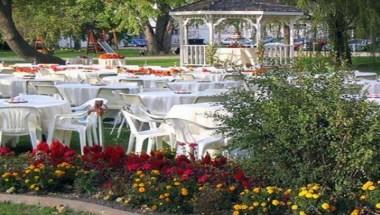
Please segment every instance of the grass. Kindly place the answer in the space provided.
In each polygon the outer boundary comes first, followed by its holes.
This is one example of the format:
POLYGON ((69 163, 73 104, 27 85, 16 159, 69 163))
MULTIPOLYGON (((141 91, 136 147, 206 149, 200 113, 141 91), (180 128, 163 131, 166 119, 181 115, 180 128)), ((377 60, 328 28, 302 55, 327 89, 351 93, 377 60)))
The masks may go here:
MULTIPOLYGON (((127 128, 123 128, 121 134, 119 138, 117 138, 117 131, 112 135, 110 134, 112 127, 109 123, 105 123, 104 126, 104 132, 103 130, 104 137, 104 141, 103 141, 105 146, 120 145, 124 147, 126 150, 129 138, 129 131, 127 128)), ((23 153, 32 150, 32 148, 29 136, 25 136, 20 138, 19 142, 17 143, 15 147, 12 147, 11 143, 6 145, 10 147, 17 153, 23 153)), ((72 136, 70 146, 73 149, 77 152, 80 153, 80 149, 79 138, 78 134, 74 131, 72 136)))
POLYGON ((180 63, 179 59, 156 59, 138 60, 130 60, 126 59, 127 65, 137 65, 142 66, 146 65, 155 66, 161 66, 166 67, 179 66, 180 64, 180 63))
POLYGON ((64 215, 91 215, 90 213, 80 212, 74 212, 71 210, 66 210, 62 213, 58 211, 54 208, 48 208, 36 206, 30 206, 22 204, 1 203, 0 204, 0 214, 3 215, 53 215, 57 214, 64 215))
POLYGON ((363 72, 375 72, 379 74, 380 74, 380 57, 353 57, 353 63, 352 68, 363 72))

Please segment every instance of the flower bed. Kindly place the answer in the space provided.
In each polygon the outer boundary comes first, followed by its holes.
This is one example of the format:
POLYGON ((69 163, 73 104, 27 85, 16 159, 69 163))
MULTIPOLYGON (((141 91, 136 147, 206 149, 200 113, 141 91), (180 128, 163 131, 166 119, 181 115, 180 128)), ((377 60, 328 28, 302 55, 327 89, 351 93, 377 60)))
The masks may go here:
POLYGON ((86 194, 96 198, 108 201, 113 201, 130 208, 138 208, 145 212, 160 211, 178 214, 189 213, 197 213, 212 214, 216 211, 220 211, 224 214, 350 214, 365 214, 365 211, 375 211, 380 208, 380 182, 367 182, 357 190, 353 197, 347 197, 346 202, 339 202, 333 196, 329 195, 329 190, 317 184, 312 184, 296 189, 285 189, 274 186, 264 186, 265 184, 247 176, 237 165, 223 157, 212 159, 208 156, 199 161, 183 156, 175 157, 172 153, 162 152, 154 152, 150 155, 126 155, 124 149, 118 146, 102 148, 98 146, 85 148, 83 157, 77 154, 66 146, 56 141, 50 146, 45 143, 40 143, 32 153, 15 156, 8 148, 0 148, 0 191, 10 193, 23 193, 27 192, 37 194, 55 192, 86 194))

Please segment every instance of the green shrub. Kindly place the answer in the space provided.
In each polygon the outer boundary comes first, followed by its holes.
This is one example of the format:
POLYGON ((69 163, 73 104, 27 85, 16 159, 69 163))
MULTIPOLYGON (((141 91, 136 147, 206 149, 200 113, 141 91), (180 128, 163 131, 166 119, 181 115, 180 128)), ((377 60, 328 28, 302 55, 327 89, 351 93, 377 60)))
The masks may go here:
POLYGON ((348 194, 360 180, 365 180, 379 175, 380 159, 379 147, 380 121, 379 107, 362 99, 349 99, 341 97, 344 91, 342 74, 330 74, 316 78, 312 75, 307 75, 298 73, 292 74, 286 71, 274 71, 266 74, 265 78, 252 80, 252 84, 256 85, 259 90, 255 93, 244 91, 236 91, 228 95, 228 100, 224 105, 229 115, 219 116, 226 126, 221 130, 231 138, 231 149, 244 149, 248 151, 248 156, 241 160, 247 169, 267 183, 279 185, 291 184, 297 186, 313 182, 320 183, 335 191, 337 195, 348 194), (289 76, 295 77, 290 84, 288 80, 289 76))

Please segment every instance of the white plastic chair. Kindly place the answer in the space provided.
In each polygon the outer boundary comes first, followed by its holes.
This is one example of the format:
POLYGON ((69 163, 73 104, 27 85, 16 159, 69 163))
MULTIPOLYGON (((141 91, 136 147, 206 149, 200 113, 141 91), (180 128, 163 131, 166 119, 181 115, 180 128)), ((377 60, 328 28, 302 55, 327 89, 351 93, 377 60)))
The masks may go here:
POLYGON ((191 149, 190 144, 195 144, 197 149, 195 155, 197 159, 202 159, 204 155, 208 149, 216 149, 221 148, 226 145, 225 141, 223 137, 219 135, 215 135, 216 128, 212 128, 190 121, 184 119, 176 118, 168 118, 164 121, 170 126, 171 126, 175 135, 177 143, 184 143, 184 149, 182 153, 188 153, 191 149))
POLYGON ((41 133, 42 133, 40 117, 40 113, 38 109, 31 107, 16 107, 0 107, 0 144, 2 144, 2 136, 9 136, 16 137, 28 135, 30 136, 31 142, 34 149, 37 146, 38 140, 41 140, 41 133))
MULTIPOLYGON (((90 116, 92 117, 89 126, 90 126, 88 131, 87 132, 88 140, 90 144, 92 144, 92 140, 97 146, 98 144, 103 145, 103 126, 102 117, 95 114, 95 116, 90 116), (92 135, 91 137, 91 133, 92 131, 92 135)), ((74 112, 88 112, 93 108, 94 108, 97 101, 102 101, 103 105, 107 107, 108 101, 107 99, 101 98, 96 98, 90 100, 79 106, 73 107, 70 109, 74 112)), ((86 123, 86 119, 85 119, 78 121, 83 124, 85 124, 86 123)))
POLYGON ((38 84, 32 83, 33 88, 34 88, 37 95, 45 95, 55 97, 55 98, 63 100, 63 96, 60 93, 58 89, 54 85, 38 84))
POLYGON ((54 86, 55 84, 55 82, 54 81, 46 80, 47 81, 43 80, 30 80, 26 81, 26 93, 29 94, 33 94, 37 93, 37 90, 35 86, 37 85, 54 86))
MULTIPOLYGON (((146 108, 144 103, 140 97, 138 95, 132 94, 119 93, 122 99, 123 105, 127 105, 141 115, 146 115, 142 117, 148 118, 150 117, 151 119, 161 123, 163 120, 165 116, 161 115, 157 115, 149 113, 146 108)), ((122 117, 121 121, 120 119, 120 124, 118 129, 117 138, 119 138, 123 127, 126 122, 124 117, 122 117)), ((116 120, 111 131, 111 135, 113 133, 116 128, 116 120)), ((143 126, 143 123, 142 123, 139 130, 141 130, 143 126)), ((155 125, 156 127, 156 124, 152 124, 155 125)))
POLYGON ((147 153, 149 154, 152 150, 153 147, 159 148, 157 142, 153 140, 153 138, 164 137, 166 136, 170 138, 170 142, 173 142, 173 137, 170 132, 163 128, 157 128, 153 125, 154 121, 152 119, 139 116, 133 114, 131 110, 126 108, 121 111, 126 120, 129 126, 131 134, 130 137, 128 146, 127 153, 131 153, 135 145, 135 153, 139 154, 142 153, 144 140, 149 139, 148 142, 147 153), (151 126, 149 130, 140 131, 136 126, 137 123, 147 123, 151 126), (136 144, 133 143, 136 138, 136 144))

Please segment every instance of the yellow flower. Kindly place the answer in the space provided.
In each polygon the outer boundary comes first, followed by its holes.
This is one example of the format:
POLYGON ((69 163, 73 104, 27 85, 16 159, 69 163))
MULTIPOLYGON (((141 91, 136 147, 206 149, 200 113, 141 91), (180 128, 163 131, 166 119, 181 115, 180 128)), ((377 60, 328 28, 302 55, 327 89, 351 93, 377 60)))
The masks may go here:
POLYGON ((306 194, 308 194, 307 190, 303 190, 297 195, 301 196, 299 197, 306 196, 306 194))
POLYGON ((65 172, 61 170, 55 170, 55 172, 54 172, 57 177, 61 177, 65 175, 65 172))
POLYGON ((350 215, 360 215, 360 210, 358 209, 354 209, 351 213, 350 215))
POLYGON ((171 195, 169 193, 165 193, 164 195, 165 197, 169 197, 171 195))
POLYGON ((25 182, 27 184, 31 181, 28 179, 26 179, 25 182))
POLYGON ((364 190, 368 190, 369 187, 374 185, 375 184, 371 181, 367 181, 364 185, 363 183, 362 189, 364 190))
POLYGON ((254 194, 255 193, 259 193, 260 192, 260 188, 258 187, 257 187, 253 189, 254 194))
POLYGON ((140 182, 142 180, 140 178, 136 178, 135 181, 136 182, 140 182))
POLYGON ((28 169, 24 171, 26 172, 24 173, 28 174, 32 171, 29 169, 28 169))
POLYGON ((375 190, 376 187, 372 185, 368 187, 368 190, 371 191, 375 190))
POLYGON ((272 194, 274 192, 274 188, 272 187, 267 187, 266 189, 269 194, 272 194))
POLYGON ((229 186, 229 191, 233 192, 234 190, 235 192, 236 187, 234 185, 230 185, 232 186, 229 186))
POLYGON ((40 169, 39 168, 35 168, 34 171, 35 172, 40 172, 40 169))
POLYGON ((380 209, 380 203, 378 203, 374 206, 378 209, 380 209))
POLYGON ((156 175, 160 175, 160 171, 158 170, 152 170, 152 173, 156 175))
POLYGON ((159 197, 159 199, 164 199, 165 197, 162 193, 159 197))
POLYGON ((239 211, 237 210, 241 210, 241 205, 237 204, 233 206, 234 210, 239 211))
POLYGON ((167 185, 166 188, 167 189, 171 189, 173 187, 171 185, 167 185))
POLYGON ((11 176, 11 173, 7 172, 3 174, 2 177, 3 178, 5 178, 11 176))
POLYGON ((360 198, 360 200, 366 200, 367 198, 367 196, 365 195, 361 195, 360 198))
POLYGON ((137 188, 138 186, 138 184, 134 183, 133 186, 133 188, 137 188))
POLYGON ((176 181, 174 184, 175 186, 179 186, 180 184, 181 183, 176 181))
POLYGON ((329 210, 331 208, 329 204, 328 203, 324 203, 320 206, 325 210, 329 210))
POLYGON ((292 205, 291 208, 293 210, 297 210, 298 209, 298 205, 292 205))
POLYGON ((181 188, 181 195, 183 196, 187 196, 189 193, 187 189, 185 188, 181 188))
POLYGON ((259 202, 253 202, 253 206, 257 207, 258 205, 259 207, 259 202))
POLYGON ((318 191, 320 189, 320 185, 316 184, 314 185, 313 185, 311 189, 316 190, 314 191, 318 191))
POLYGON ((263 202, 260 204, 262 207, 266 207, 267 205, 267 203, 263 202))
POLYGON ((313 194, 309 192, 306 194, 306 198, 312 198, 313 196, 313 194))
POLYGON ((139 170, 139 171, 136 172, 137 175, 139 175, 143 174, 143 172, 139 170))
POLYGON ((19 174, 16 172, 14 172, 13 171, 12 176, 17 177, 19 174))
POLYGON ((312 198, 317 199, 321 196, 317 194, 313 194, 312 197, 312 198))
POLYGON ((272 205, 276 206, 280 205, 280 201, 279 201, 275 199, 276 200, 272 200, 272 205))
POLYGON ((300 211, 299 215, 307 215, 304 211, 300 211))
POLYGON ((247 210, 248 208, 249 207, 245 204, 241 205, 241 207, 242 210, 247 210))
POLYGON ((140 187, 144 187, 144 183, 141 183, 137 185, 140 187))
POLYGON ((240 214, 239 211, 233 211, 233 215, 239 215, 240 214))
POLYGON ((137 190, 141 193, 144 193, 145 192, 145 188, 143 187, 141 187, 137 190))
POLYGON ((223 184, 220 183, 216 185, 216 189, 217 188, 219 189, 223 187, 223 184))
POLYGON ((34 179, 37 180, 41 177, 38 176, 34 176, 34 179))
POLYGON ((254 210, 254 207, 253 206, 249 206, 248 210, 250 210, 250 211, 254 210))

